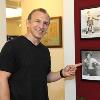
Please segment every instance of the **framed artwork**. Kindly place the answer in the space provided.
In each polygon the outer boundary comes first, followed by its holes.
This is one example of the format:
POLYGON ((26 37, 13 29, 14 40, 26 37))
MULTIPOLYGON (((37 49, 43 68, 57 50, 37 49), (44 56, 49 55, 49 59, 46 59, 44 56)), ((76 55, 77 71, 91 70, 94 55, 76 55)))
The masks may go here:
POLYGON ((55 47, 59 48, 57 47, 62 47, 62 19, 59 15, 59 17, 53 17, 51 18, 49 27, 47 33, 43 38, 41 41, 43 44, 50 48, 57 48, 55 47))
POLYGON ((96 80, 100 81, 100 50, 81 50, 81 55, 82 69, 82 79, 89 80, 96 80))
POLYGON ((100 38, 100 7, 95 7, 97 8, 82 9, 80 11, 80 15, 81 29, 81 39, 91 39, 100 38))
POLYGON ((9 41, 17 37, 19 36, 17 36, 7 35, 7 41, 9 41))

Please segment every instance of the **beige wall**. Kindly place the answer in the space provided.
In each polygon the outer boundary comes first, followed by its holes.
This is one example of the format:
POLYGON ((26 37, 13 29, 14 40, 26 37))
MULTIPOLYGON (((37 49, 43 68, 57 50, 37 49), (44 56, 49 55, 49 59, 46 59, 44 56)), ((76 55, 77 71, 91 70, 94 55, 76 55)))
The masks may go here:
MULTIPOLYGON (((53 17, 58 16, 62 16, 63 3, 62 0, 29 0, 31 1, 26 0, 22 0, 22 6, 21 4, 22 8, 22 34, 25 34, 26 32, 26 28, 25 23, 26 25, 26 19, 28 15, 29 12, 35 8, 39 8, 41 7, 46 9, 52 18, 53 17)), ((62 80, 52 83, 50 83, 48 84, 49 88, 49 96, 50 100, 64 100, 64 83, 63 78, 62 80)), ((64 63, 64 59, 63 48, 54 48, 50 49, 51 56, 52 66, 52 71, 56 71, 61 69, 62 67, 63 69, 64 63)))
POLYGON ((21 35, 22 28, 21 27, 21 17, 16 17, 18 18, 10 18, 6 19, 6 25, 7 35, 21 35))
MULTIPOLYGON (((65 97, 64 94, 64 80, 62 79, 56 82, 50 83, 48 84, 49 88, 48 87, 49 91, 49 96, 50 100, 65 100, 64 97, 65 97)), ((62 68, 64 68, 61 66, 64 66, 63 61, 64 63, 64 59, 63 48, 59 49, 61 48, 57 49, 53 48, 55 49, 50 49, 51 57, 52 67, 52 71, 57 71, 61 69, 62 68)))

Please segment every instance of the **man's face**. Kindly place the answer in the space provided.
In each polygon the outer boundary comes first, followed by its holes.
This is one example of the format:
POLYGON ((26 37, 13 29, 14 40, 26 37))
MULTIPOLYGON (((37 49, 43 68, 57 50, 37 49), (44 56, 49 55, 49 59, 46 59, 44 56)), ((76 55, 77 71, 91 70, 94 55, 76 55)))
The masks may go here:
POLYGON ((30 20, 27 21, 27 26, 29 34, 31 33, 34 38, 39 39, 40 39, 45 35, 48 28, 50 21, 49 23, 50 20, 48 15, 43 13, 39 11, 37 11, 33 13, 30 20))
POLYGON ((91 54, 88 54, 87 57, 87 59, 90 59, 91 58, 91 54))

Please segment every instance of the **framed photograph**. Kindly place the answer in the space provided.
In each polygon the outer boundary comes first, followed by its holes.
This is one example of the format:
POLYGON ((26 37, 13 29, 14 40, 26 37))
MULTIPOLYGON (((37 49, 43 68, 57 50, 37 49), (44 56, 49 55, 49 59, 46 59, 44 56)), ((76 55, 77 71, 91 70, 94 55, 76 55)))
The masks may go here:
POLYGON ((60 17, 52 17, 50 21, 50 23, 47 33, 43 38, 41 41, 42 43, 48 47, 53 48, 58 47, 56 48, 61 47, 62 47, 62 18, 60 17))
POLYGON ((81 54, 82 68, 82 79, 89 80, 96 80, 100 81, 100 50, 81 50, 81 54))
POLYGON ((100 38, 100 7, 95 7, 97 8, 82 9, 80 11, 80 15, 81 19, 80 17, 81 22, 80 20, 81 24, 81 39, 87 39, 100 38))

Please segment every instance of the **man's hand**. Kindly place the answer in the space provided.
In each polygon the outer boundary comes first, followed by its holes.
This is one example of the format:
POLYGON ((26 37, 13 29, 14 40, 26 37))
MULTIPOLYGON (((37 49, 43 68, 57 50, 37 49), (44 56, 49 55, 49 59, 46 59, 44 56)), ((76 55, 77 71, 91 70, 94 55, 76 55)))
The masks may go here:
POLYGON ((76 71, 77 67, 82 65, 82 63, 77 63, 79 64, 72 65, 68 65, 63 69, 62 73, 64 77, 67 77, 74 76, 76 71))
POLYGON ((79 64, 72 65, 68 65, 63 69, 62 69, 59 71, 55 72, 51 72, 47 75, 47 79, 48 83, 57 81, 58 80, 59 80, 64 77, 64 78, 69 77, 70 77, 74 76, 76 71, 77 67, 82 65, 82 63, 77 63, 79 64), (62 78, 62 76, 63 76, 63 77, 62 78))

